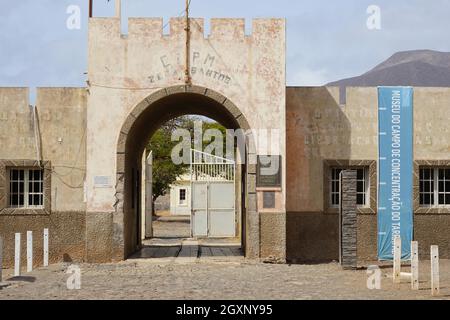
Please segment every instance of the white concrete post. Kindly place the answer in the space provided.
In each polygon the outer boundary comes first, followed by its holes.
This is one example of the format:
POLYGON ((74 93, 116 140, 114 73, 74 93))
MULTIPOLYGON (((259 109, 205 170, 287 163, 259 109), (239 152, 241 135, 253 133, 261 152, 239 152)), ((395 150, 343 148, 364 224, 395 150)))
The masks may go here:
POLYGON ((402 246, 400 237, 396 237, 394 241, 394 251, 393 272, 393 282, 396 283, 400 283, 401 281, 401 246, 402 246))
POLYGON ((411 275, 412 273, 411 282, 412 290, 419 290, 419 259, 418 246, 418 242, 416 241, 412 241, 411 244, 411 275))
POLYGON ((115 0, 115 12, 116 18, 121 18, 121 0, 115 0))
POLYGON ((31 272, 33 269, 33 244, 32 231, 27 231, 27 272, 31 272))
POLYGON ((49 263, 49 231, 48 229, 44 229, 43 246, 43 263, 44 267, 48 267, 49 263))
POLYGON ((431 246, 431 284, 432 296, 436 296, 439 295, 440 291, 439 274, 439 251, 438 246, 431 246))
POLYGON ((2 277, 3 261, 3 240, 0 236, 0 284, 2 281, 2 277))
POLYGON ((21 235, 20 233, 16 233, 15 236, 15 259, 14 272, 14 276, 16 277, 20 276, 20 272, 21 254, 21 235))

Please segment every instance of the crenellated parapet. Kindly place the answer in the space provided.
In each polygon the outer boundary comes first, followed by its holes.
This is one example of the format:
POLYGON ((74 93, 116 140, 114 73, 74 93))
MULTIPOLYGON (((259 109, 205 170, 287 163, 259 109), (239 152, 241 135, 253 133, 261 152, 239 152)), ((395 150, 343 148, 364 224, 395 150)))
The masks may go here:
MULTIPOLYGON (((177 18, 171 18, 168 23, 169 27, 169 33, 165 35, 163 31, 164 25, 162 18, 128 18, 128 33, 125 37, 121 33, 121 21, 117 18, 90 18, 89 23, 90 34, 105 39, 113 40, 123 38, 147 40, 166 38, 176 38, 185 37, 186 33, 186 20, 182 17, 177 18)), ((277 34, 284 34, 285 19, 256 19, 252 20, 252 32, 249 36, 245 34, 245 19, 237 18, 213 18, 209 21, 210 25, 210 30, 209 34, 205 34, 205 19, 201 18, 190 18, 191 38, 198 39, 202 38, 220 41, 237 41, 252 37, 256 38, 271 37, 277 34)))
POLYGON ((194 83, 208 87, 218 85, 217 90, 226 93, 221 87, 235 86, 236 94, 250 91, 245 87, 253 85, 252 81, 265 81, 262 86, 271 86, 267 90, 280 96, 284 96, 285 72, 285 19, 252 19, 252 34, 246 34, 245 19, 227 18, 214 18, 209 21, 209 32, 205 32, 205 18, 189 18, 189 38, 186 31, 187 25, 184 17, 170 19, 167 25, 169 32, 164 32, 166 26, 162 18, 128 18, 128 31, 126 35, 121 33, 121 24, 126 23, 118 18, 91 18, 89 22, 89 84, 93 86, 127 89, 158 89, 183 83, 187 69, 194 83), (186 66, 186 56, 189 52, 189 67, 186 66))
MULTIPOLYGON (((87 189, 92 191, 87 200, 87 210, 93 212, 115 210, 115 189, 95 188, 95 176, 111 176, 112 186, 117 178, 116 150, 119 140, 123 138, 123 128, 126 121, 134 116, 133 110, 143 102, 164 92, 170 100, 180 98, 179 104, 185 104, 188 113, 189 102, 179 97, 188 92, 189 99, 208 95, 224 97, 219 103, 224 103, 225 99, 233 104, 250 129, 278 130, 280 153, 285 163, 285 102, 286 86, 285 19, 252 19, 252 32, 247 32, 245 19, 214 18, 209 21, 201 18, 190 18, 187 25, 185 17, 171 18, 167 24, 162 18, 130 18, 126 21, 121 21, 117 18, 92 18, 89 22, 89 38, 87 118, 87 189), (122 34, 124 23, 128 23, 127 34, 122 34), (203 88, 203 92, 187 91, 193 88, 203 88), (189 34, 185 31, 189 25, 189 34)), ((209 114, 211 106, 205 105, 200 114, 209 114)), ((168 105, 165 117, 171 116, 175 111, 168 105)), ((283 199, 282 191, 278 190, 278 199, 283 199)), ((248 149, 254 158, 256 149, 248 149)), ((149 110, 157 106, 145 105, 149 110)))

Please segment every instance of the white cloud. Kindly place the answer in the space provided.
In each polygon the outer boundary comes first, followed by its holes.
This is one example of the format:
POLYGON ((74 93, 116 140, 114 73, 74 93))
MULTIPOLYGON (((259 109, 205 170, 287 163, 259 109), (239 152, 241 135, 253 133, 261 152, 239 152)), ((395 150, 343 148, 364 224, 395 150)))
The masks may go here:
POLYGON ((291 71, 288 76, 287 83, 288 85, 297 86, 320 86, 325 84, 331 81, 329 73, 326 69, 314 69, 306 67, 302 67, 291 71))
MULTIPOLYGON (((367 6, 373 2, 369 0, 348 0, 336 2, 326 0, 306 1, 278 0, 276 8, 271 0, 250 1, 230 0, 225 2, 218 0, 193 1, 192 15, 201 17, 222 16, 241 16, 246 18, 275 16, 287 18, 287 83, 291 85, 314 86, 364 73, 397 51, 416 49, 432 49, 442 51, 450 51, 448 12, 450 8, 450 0, 433 0, 433 6, 422 0, 377 0, 376 4, 382 8, 382 30, 370 31, 366 28, 367 6)), ((0 86, 17 85, 45 86, 50 84, 59 86, 72 85, 84 85, 87 57, 87 37, 86 32, 87 0, 33 0, 9 1, 3 0, 4 4, 0 13, 0 86), (66 27, 66 7, 70 4, 80 5, 83 13, 82 31, 68 31, 66 27)), ((155 1, 151 3, 146 0, 123 1, 124 19, 130 16, 162 16, 166 19, 178 14, 184 5, 178 0, 155 1)), ((112 16, 114 9, 113 1, 95 1, 94 15, 99 16, 112 16)))

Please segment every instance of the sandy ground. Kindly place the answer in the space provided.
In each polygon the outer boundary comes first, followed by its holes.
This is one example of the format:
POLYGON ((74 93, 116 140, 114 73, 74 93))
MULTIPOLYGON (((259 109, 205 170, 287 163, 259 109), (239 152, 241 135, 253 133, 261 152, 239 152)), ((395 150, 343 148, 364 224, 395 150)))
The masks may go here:
MULTIPOLYGON (((0 285, 0 300, 7 299, 153 299, 201 300, 218 299, 222 300, 239 299, 245 300, 344 299, 432 299, 430 287, 430 261, 420 261, 420 291, 412 291, 408 282, 395 286, 392 281, 392 268, 386 267, 381 268, 381 290, 368 290, 367 285, 367 270, 343 271, 337 263, 314 265, 283 265, 265 264, 244 259, 238 245, 227 243, 222 244, 218 243, 187 240, 189 223, 181 221, 166 222, 155 222, 155 231, 160 238, 145 241, 146 246, 131 259, 121 263, 111 264, 79 264, 81 289, 77 290, 70 290, 67 285, 71 275, 66 273, 70 264, 59 264, 35 270, 18 278, 12 278, 12 270, 4 270, 4 281, 0 285)), ((435 299, 450 299, 450 260, 440 260, 441 295, 435 299)), ((405 266, 402 271, 409 272, 409 267, 405 266)))
MULTIPOLYGON (((198 258, 193 260, 163 259, 138 259, 116 264, 85 264, 79 265, 81 272, 81 290, 69 290, 66 285, 70 275, 65 273, 69 265, 54 265, 48 268, 36 270, 18 279, 10 278, 11 270, 6 270, 6 286, 0 290, 0 299, 189 299, 225 299, 267 299, 271 300, 288 299, 430 299, 429 262, 424 260, 420 266, 420 291, 411 291, 409 282, 394 286, 391 279, 392 269, 382 269, 382 290, 369 290, 366 285, 367 275, 365 270, 351 271, 343 271, 338 264, 308 265, 274 265, 257 263, 236 258, 219 260, 198 258)), ((440 262, 441 274, 441 295, 438 299, 450 299, 450 260, 445 260, 440 262)))

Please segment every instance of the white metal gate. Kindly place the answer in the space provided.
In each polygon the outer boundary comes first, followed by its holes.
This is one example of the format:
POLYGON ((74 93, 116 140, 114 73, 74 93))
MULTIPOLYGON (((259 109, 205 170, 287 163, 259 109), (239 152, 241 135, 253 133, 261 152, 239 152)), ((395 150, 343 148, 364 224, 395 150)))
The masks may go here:
POLYGON ((227 159, 208 154, 195 150, 191 150, 191 206, 192 214, 191 219, 192 237, 224 238, 236 236, 235 184, 235 162, 227 159))

